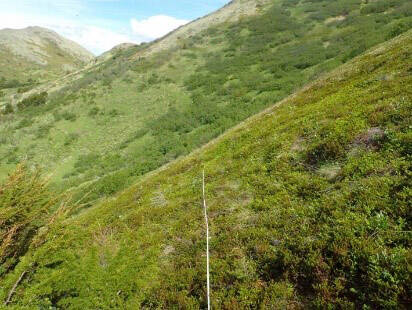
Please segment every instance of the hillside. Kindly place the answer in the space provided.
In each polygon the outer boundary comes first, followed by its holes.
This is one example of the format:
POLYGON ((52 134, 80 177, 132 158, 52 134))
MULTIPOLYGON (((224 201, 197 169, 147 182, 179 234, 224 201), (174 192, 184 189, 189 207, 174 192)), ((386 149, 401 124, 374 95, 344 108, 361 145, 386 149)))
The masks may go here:
POLYGON ((96 58, 95 61, 96 63, 106 61, 114 57, 118 54, 125 50, 130 49, 137 46, 136 44, 130 43, 123 43, 114 47, 110 50, 105 52, 96 58))
POLYGON ((0 298, 4 299, 21 274, 26 275, 17 288, 11 305, 17 309, 54 307, 68 309, 110 308, 125 309, 151 308, 172 309, 205 309, 205 245, 201 187, 202 169, 206 171, 206 190, 211 229, 211 268, 213 309, 289 309, 314 308, 381 309, 387 308, 406 309, 410 301, 411 224, 410 203, 411 199, 412 35, 410 31, 349 62, 239 125, 194 153, 143 177, 138 183, 117 196, 44 229, 40 236, 14 270, 5 276, 0 289, 0 298))
POLYGON ((30 85, 34 83, 52 79, 65 74, 76 71, 91 61, 94 57, 91 53, 76 43, 62 37, 53 31, 39 27, 29 27, 24 29, 4 29, 0 30, 0 80, 5 79, 1 82, 4 86, 9 84, 14 87, 30 85))
POLYGON ((360 0, 328 1, 242 1, 233 2, 218 12, 187 25, 159 41, 118 50, 106 60, 97 62, 76 73, 43 85, 12 101, 0 123, 0 178, 4 178, 22 159, 38 165, 52 173, 55 187, 62 190, 71 189, 75 200, 92 201, 110 195, 132 184, 136 178, 196 149, 243 120, 291 94, 310 81, 346 62, 373 46, 407 31, 412 25, 412 5, 406 0, 365 2, 360 0), (48 97, 30 96, 47 90, 48 97), (29 98, 19 106, 23 98, 29 98))
POLYGON ((224 23, 236 23, 243 18, 250 16, 257 15, 265 6, 270 5, 274 1, 266 0, 232 0, 227 5, 213 13, 198 19, 173 31, 164 37, 156 41, 148 48, 142 51, 141 56, 145 56, 169 49, 182 47, 182 41, 197 35, 199 33, 212 27, 220 25, 224 23))

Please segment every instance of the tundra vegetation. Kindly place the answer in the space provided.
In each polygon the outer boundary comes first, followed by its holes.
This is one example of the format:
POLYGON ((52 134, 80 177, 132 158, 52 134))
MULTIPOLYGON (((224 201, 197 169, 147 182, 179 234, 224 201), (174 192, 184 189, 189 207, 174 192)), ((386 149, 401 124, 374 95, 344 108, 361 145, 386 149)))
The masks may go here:
MULTIPOLYGON (((55 81, 58 91, 50 91, 46 104, 26 106, 24 93, 16 94, 17 108, 8 106, 0 123, 0 134, 5 140, 0 146, 0 177, 4 178, 23 159, 42 166, 52 174, 53 187, 60 191, 70 190, 75 200, 83 199, 91 205, 98 200, 126 188, 143 175, 198 148, 240 122, 291 94, 305 85, 377 44, 390 39, 410 29, 412 24, 412 6, 408 0, 382 1, 342 0, 336 1, 316 0, 288 1, 278 0, 262 4, 257 15, 241 18, 237 21, 216 25, 183 40, 179 45, 151 55, 145 55, 148 44, 119 50, 110 58, 85 69, 75 78, 55 81)), ((40 89, 32 94, 41 94, 45 89, 40 89)))
POLYGON ((0 228, 0 298, 11 309, 146 309, 200 309, 206 306, 204 221, 202 207, 202 170, 206 171, 206 194, 210 226, 212 308, 220 309, 263 309, 284 308, 407 309, 411 302, 411 253, 412 51, 412 3, 406 0, 277 0, 260 2, 257 14, 213 26, 180 40, 178 45, 150 54, 151 43, 117 49, 79 71, 46 84, 32 76, 0 78, 0 228))
MULTIPOLYGON (((0 298, 4 299, 18 282, 9 308, 21 309, 44 308, 80 309, 97 308, 119 308, 200 309, 206 306, 204 221, 202 207, 202 169, 206 170, 206 193, 210 215, 212 305, 214 309, 333 308, 362 309, 407 309, 410 304, 411 263, 411 184, 412 62, 412 35, 411 31, 379 46, 321 77, 293 95, 230 130, 213 142, 157 171, 147 174, 126 190, 87 209, 78 208, 47 227, 43 218, 30 224, 42 231, 41 242, 29 242, 19 253, 25 254, 2 263, 0 298)), ((21 203, 22 192, 30 196, 47 197, 37 186, 21 186, 12 175, 0 191, 6 190, 6 210, 10 209, 8 201, 21 203)), ((76 169, 84 174, 90 164, 102 163, 96 154, 88 154, 75 164, 76 169)), ((36 205, 37 211, 26 211, 22 219, 39 214, 50 205, 41 198, 36 205)), ((106 178, 99 189, 110 195, 115 191, 106 178)), ((113 173, 110 180, 115 183, 123 180, 120 173, 113 173)), ((11 226, 2 222, 0 232, 9 231, 11 226)), ((216 98, 233 95, 210 92, 216 98)), ((195 93, 205 97, 202 85, 195 93)), ((190 132, 183 132, 181 137, 191 137, 190 132)), ((142 131, 135 134, 140 137, 146 134, 142 131)))

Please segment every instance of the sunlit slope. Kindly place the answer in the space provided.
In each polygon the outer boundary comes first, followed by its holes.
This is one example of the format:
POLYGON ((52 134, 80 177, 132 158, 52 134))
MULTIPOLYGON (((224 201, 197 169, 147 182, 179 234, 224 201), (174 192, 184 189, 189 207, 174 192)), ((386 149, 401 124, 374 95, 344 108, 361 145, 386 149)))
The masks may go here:
POLYGON ((51 79, 71 72, 76 71, 92 60, 95 57, 88 51, 74 42, 60 36, 51 30, 39 27, 29 27, 24 29, 4 29, 0 30, 0 79, 4 78, 10 83, 14 80, 21 84, 25 84, 29 79, 32 83, 51 79))
POLYGON ((138 53, 140 56, 144 56, 170 49, 180 48, 184 47, 185 42, 184 41, 197 35, 203 31, 215 26, 218 26, 224 23, 236 23, 249 16, 257 15, 263 12, 267 7, 276 3, 282 3, 282 1, 276 0, 233 0, 217 11, 203 17, 195 20, 186 25, 182 26, 168 34, 164 37, 151 43, 148 48, 138 53))
POLYGON ((38 88, 36 92, 49 91, 49 98, 46 104, 17 111, 2 117, 0 124, 0 177, 4 177, 22 160, 27 159, 32 164, 38 164, 53 174, 53 180, 60 189, 73 189, 75 200, 92 201, 124 189, 144 174, 194 150, 245 119, 289 95, 310 81, 346 62, 371 47, 410 29, 412 20, 411 5, 407 0, 365 2, 360 0, 322 1, 250 1, 236 1, 219 11, 182 28, 157 42, 113 51, 113 56, 103 61, 99 60, 82 71, 38 88))
POLYGON ((102 308, 135 308, 190 309, 205 308, 205 241, 201 189, 202 169, 206 171, 206 190, 211 230, 211 276, 213 309, 329 308, 336 307, 373 309, 382 308, 406 309, 409 297, 411 245, 411 223, 410 212, 411 190, 412 33, 409 32, 350 62, 258 115, 253 117, 192 154, 146 176, 138 183, 118 196, 79 214, 48 233, 45 243, 33 248, 1 286, 0 297, 4 298, 22 272, 27 269, 28 275, 20 284, 13 299, 14 307, 58 307, 69 309, 102 308))

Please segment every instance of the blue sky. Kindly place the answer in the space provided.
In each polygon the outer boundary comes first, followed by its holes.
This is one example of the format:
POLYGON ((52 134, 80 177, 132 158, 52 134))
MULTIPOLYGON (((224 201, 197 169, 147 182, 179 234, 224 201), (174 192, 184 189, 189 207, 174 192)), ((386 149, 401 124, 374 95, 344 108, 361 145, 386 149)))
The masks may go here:
POLYGON ((150 41, 164 35, 175 28, 192 20, 210 13, 226 4, 230 0, 0 0, 0 28, 24 28, 28 26, 40 26, 52 29, 62 35, 79 43, 97 55, 120 43, 127 42, 133 42, 137 43, 150 41))

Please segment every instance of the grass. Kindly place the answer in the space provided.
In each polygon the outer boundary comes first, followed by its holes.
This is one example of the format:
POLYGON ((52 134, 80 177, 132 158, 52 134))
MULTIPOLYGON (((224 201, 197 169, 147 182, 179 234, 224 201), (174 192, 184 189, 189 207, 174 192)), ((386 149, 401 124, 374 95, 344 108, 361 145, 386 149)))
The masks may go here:
POLYGON ((53 227, 44 244, 33 246, 13 271, 4 277, 0 291, 0 297, 4 298, 21 273, 28 269, 28 277, 21 282, 13 300, 13 308, 53 307, 71 309, 98 308, 138 308, 199 309, 205 307, 205 246, 201 199, 201 172, 206 169, 206 188, 211 230, 211 275, 213 308, 225 309, 290 308, 407 309, 409 297, 411 246, 410 196, 411 182, 411 58, 412 36, 411 31, 361 56, 324 76, 290 97, 249 119, 197 151, 141 178, 139 182, 118 195, 79 213, 53 227))
POLYGON ((51 173, 56 188, 63 190, 71 189, 77 200, 92 190, 87 199, 93 201, 125 188, 146 173, 194 150, 247 118, 289 95, 310 81, 346 62, 372 46, 403 32, 411 27, 411 13, 408 1, 398 0, 385 9, 366 9, 376 4, 355 0, 338 1, 276 1, 261 10, 260 15, 243 18, 238 22, 224 23, 206 30, 185 40, 180 48, 172 48, 147 57, 137 57, 148 47, 140 46, 121 51, 109 59, 83 71, 81 75, 62 82, 62 90, 50 93, 50 101, 41 108, 30 109, 1 117, 0 135, 7 138, 0 146, 0 178, 4 179, 18 161, 28 158, 31 164, 41 166, 51 173), (81 171, 75 168, 84 155, 93 155, 95 160, 81 171))

